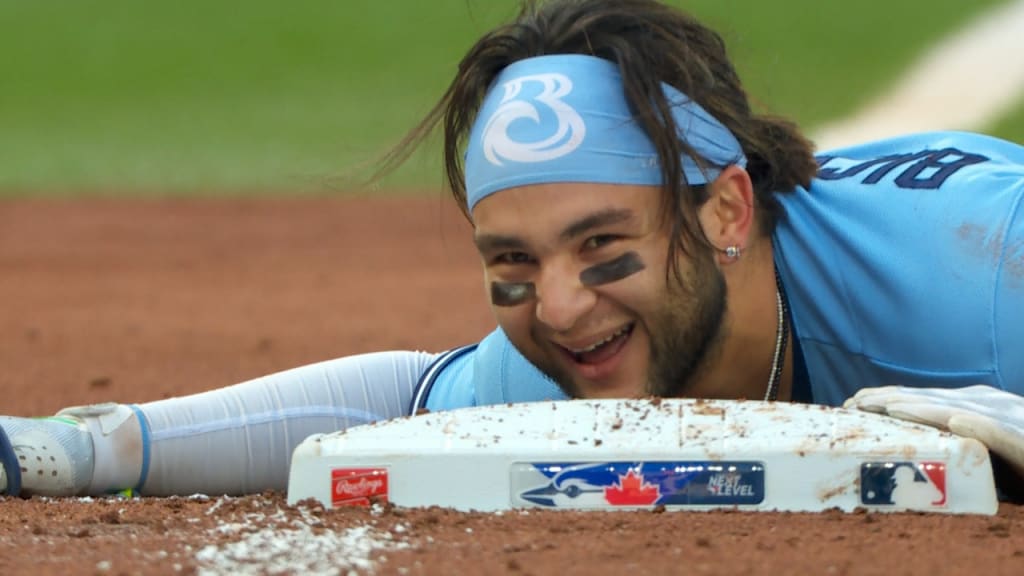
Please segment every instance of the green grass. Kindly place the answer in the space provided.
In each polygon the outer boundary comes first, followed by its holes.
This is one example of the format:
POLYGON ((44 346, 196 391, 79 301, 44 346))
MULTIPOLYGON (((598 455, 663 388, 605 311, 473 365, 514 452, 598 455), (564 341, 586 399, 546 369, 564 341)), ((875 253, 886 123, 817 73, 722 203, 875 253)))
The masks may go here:
POLYGON ((451 74, 463 41, 503 15, 479 8, 467 15, 463 1, 397 2, 369 0, 298 0, 291 2, 139 2, 123 0, 77 0, 73 2, 4 2, 0 8, 0 53, 7 54, 4 77, 12 79, 0 93, 0 189, 121 188, 186 190, 193 188, 303 188, 380 149, 420 117, 451 74))
POLYGON ((1018 107, 1006 117, 1001 119, 989 132, 993 135, 998 136, 1018 143, 1024 145, 1024 105, 1018 107))
MULTIPOLYGON (((422 116, 447 84, 462 53, 480 33, 515 12, 513 0, 297 0, 281 2, 78 0, 72 2, 0 0, 0 78, 0 194, 188 193, 322 190, 325 181, 388 147, 422 116)), ((845 112, 894 78, 928 41, 963 23, 968 15, 1000 0, 917 0, 902 2, 866 0, 855 5, 791 0, 784 2, 699 0, 679 1, 723 34, 753 96, 772 110, 792 116, 809 126, 845 112)), ((397 185, 440 184, 436 149, 426 150, 384 183, 397 185)))

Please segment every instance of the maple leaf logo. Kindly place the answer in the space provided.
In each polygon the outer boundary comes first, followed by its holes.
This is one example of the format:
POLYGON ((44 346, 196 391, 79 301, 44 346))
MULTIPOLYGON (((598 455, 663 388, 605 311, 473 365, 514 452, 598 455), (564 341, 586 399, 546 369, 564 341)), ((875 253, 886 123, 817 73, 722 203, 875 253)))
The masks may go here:
POLYGON ((652 505, 660 496, 660 492, 657 486, 644 481, 643 475, 635 473, 634 470, 629 470, 628 474, 619 476, 619 484, 603 489, 606 501, 614 506, 637 505, 652 505))

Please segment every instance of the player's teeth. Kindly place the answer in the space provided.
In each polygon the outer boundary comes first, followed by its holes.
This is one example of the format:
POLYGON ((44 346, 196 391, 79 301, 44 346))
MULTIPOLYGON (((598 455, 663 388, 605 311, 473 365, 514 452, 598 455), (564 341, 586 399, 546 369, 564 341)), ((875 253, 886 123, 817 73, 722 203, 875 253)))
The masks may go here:
POLYGON ((625 333, 628 327, 625 327, 612 334, 606 338, 584 349, 578 350, 573 350, 573 353, 580 354, 592 351, 605 344, 613 340, 624 333, 625 333))

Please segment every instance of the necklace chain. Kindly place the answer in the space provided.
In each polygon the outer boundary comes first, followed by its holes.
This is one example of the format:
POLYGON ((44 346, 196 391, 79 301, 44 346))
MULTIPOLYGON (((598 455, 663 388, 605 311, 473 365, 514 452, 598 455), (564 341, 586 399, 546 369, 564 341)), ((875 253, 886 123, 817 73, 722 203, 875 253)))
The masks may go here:
POLYGON ((775 270, 777 317, 777 328, 775 349, 765 397, 765 401, 775 401, 778 395, 781 377, 785 361, 785 356, 788 340, 788 331, 787 326, 788 308, 784 294, 784 290, 777 270, 775 270))

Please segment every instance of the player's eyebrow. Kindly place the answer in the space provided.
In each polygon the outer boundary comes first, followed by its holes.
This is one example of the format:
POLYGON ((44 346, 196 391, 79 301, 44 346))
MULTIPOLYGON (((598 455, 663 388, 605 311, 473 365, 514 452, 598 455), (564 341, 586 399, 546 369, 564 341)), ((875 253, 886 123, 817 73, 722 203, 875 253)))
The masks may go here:
MULTIPOLYGON (((634 211, 627 209, 620 209, 610 208, 592 213, 568 224, 559 234, 559 242, 567 242, 585 234, 591 230, 602 227, 627 221, 634 217, 634 211)), ((479 252, 483 254, 507 250, 526 250, 527 243, 517 236, 496 234, 475 234, 474 242, 479 252)))

